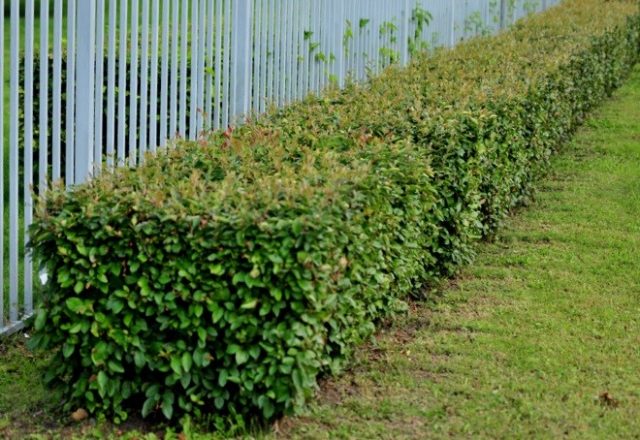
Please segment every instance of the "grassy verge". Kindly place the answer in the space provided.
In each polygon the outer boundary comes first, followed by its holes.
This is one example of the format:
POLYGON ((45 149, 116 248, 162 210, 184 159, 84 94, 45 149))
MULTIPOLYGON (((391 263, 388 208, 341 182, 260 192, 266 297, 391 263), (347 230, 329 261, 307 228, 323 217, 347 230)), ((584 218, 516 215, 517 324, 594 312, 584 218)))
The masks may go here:
POLYGON ((303 416, 281 422, 279 437, 304 438, 570 438, 632 438, 640 431, 640 377, 637 373, 640 362, 640 273, 637 269, 640 252, 640 69, 636 69, 633 78, 587 125, 556 160, 535 207, 519 214, 492 244, 483 245, 477 262, 444 290, 444 295, 427 305, 417 305, 405 320, 382 332, 368 348, 360 352, 357 365, 348 375, 325 384, 319 403, 303 416))

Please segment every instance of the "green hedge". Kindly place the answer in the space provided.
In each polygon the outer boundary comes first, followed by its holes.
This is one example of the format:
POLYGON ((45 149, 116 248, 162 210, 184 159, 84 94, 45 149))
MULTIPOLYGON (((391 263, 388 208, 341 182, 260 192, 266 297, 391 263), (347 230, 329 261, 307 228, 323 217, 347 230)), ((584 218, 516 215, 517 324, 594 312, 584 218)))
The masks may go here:
POLYGON ((38 217, 31 230, 34 256, 52 276, 45 288, 45 301, 36 318, 33 346, 55 351, 46 376, 46 381, 62 394, 67 408, 78 406, 122 420, 132 411, 174 418, 183 413, 272 418, 298 407, 314 394, 320 375, 340 371, 356 344, 371 335, 378 321, 405 308, 403 301, 472 259, 474 242, 494 231, 511 209, 527 201, 553 150, 574 131, 588 110, 621 83, 640 54, 640 18, 637 2, 588 0, 568 0, 552 11, 526 20, 500 36, 470 41, 455 49, 420 58, 404 69, 392 68, 368 84, 330 92, 270 114, 229 134, 219 133, 156 156, 137 169, 121 169, 68 191, 56 187, 38 205, 38 217))

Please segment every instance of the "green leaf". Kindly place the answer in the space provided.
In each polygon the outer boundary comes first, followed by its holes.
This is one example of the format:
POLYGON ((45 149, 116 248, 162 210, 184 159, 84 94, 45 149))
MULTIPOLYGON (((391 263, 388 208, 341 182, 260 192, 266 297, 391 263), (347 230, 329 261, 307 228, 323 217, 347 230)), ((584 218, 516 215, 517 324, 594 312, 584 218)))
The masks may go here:
POLYGON ((77 294, 81 293, 84 289, 84 283, 81 281, 77 281, 75 285, 74 286, 74 292, 77 294))
POLYGON ((163 415, 169 420, 171 420, 173 413, 174 394, 170 391, 167 391, 163 396, 161 408, 163 415))
POLYGON ((68 309, 75 313, 83 313, 85 310, 85 303, 82 299, 74 297, 72 297, 67 299, 65 303, 68 309))
POLYGON ((108 382, 108 378, 105 372, 104 371, 100 371, 97 376, 97 380, 100 392, 103 393, 106 391, 107 384, 108 382))
POLYGON ((141 368, 145 365, 146 361, 146 359, 144 353, 140 351, 136 351, 135 353, 134 351, 134 361, 135 365, 139 368, 141 368))
POLYGON ((177 356, 175 356, 171 358, 170 365, 172 370, 178 375, 182 373, 181 364, 181 358, 177 356))
POLYGON ((112 371, 118 373, 124 373, 125 371, 123 367, 120 362, 114 361, 109 361, 107 364, 111 372, 112 371))
POLYGON ((68 358, 72 355, 75 350, 75 345, 72 344, 68 342, 64 344, 62 350, 64 358, 68 358))
POLYGON ((192 356, 189 352, 185 352, 182 356, 181 364, 185 372, 189 372, 191 368, 192 364, 192 356))
POLYGON ((94 365, 99 366, 104 364, 108 355, 109 348, 106 342, 101 341, 97 343, 95 347, 93 348, 91 357, 94 365))
POLYGON ((37 311, 36 319, 34 325, 35 330, 37 331, 42 330, 44 329, 47 318, 47 311, 43 308, 39 308, 37 311))
POLYGON ((241 307, 243 309, 253 309, 257 306, 258 302, 258 299, 252 299, 254 300, 250 300, 242 304, 241 307))
POLYGON ((107 308, 111 310, 116 314, 120 313, 123 309, 125 305, 124 301, 118 298, 112 297, 107 302, 107 308))
POLYGON ((224 369, 222 370, 221 370, 219 375, 218 378, 218 384, 222 387, 224 387, 226 384, 228 380, 228 371, 224 369))
POLYGON ((303 226, 302 222, 296 220, 296 221, 293 222, 292 227, 292 231, 294 234, 294 236, 300 236, 303 228, 303 226))
POLYGON ((193 357, 194 364, 198 367, 203 367, 204 365, 204 354, 202 350, 198 349, 197 348, 194 352, 193 357))
POLYGON ((221 264, 217 264, 215 265, 210 265, 209 268, 211 274, 218 276, 222 275, 225 272, 223 267, 221 264))
POLYGON ((237 351, 235 354, 236 363, 239 365, 246 363, 249 358, 249 354, 247 352, 241 351, 237 351))
POLYGON ((214 324, 219 322, 222 318, 224 315, 224 309, 221 307, 216 307, 212 314, 212 319, 214 324))
POLYGON ((148 397, 145 401, 142 408, 142 417, 145 418, 153 411, 157 402, 157 399, 153 397, 148 397))

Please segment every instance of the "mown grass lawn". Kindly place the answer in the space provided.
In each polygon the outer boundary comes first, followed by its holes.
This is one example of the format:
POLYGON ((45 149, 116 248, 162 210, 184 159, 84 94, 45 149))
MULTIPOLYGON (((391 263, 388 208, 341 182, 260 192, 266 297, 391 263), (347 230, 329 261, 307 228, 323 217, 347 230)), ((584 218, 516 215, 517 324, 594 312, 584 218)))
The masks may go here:
MULTIPOLYGON (((638 438, 640 428, 640 276, 640 69, 636 69, 632 79, 597 113, 555 159, 550 175, 542 184, 536 203, 513 217, 493 243, 481 244, 477 261, 428 302, 414 305, 408 315, 380 333, 374 341, 359 351, 353 370, 324 384, 318 400, 305 414, 278 422, 273 432, 258 435, 273 438, 452 438, 638 438)), ((44 357, 27 352, 20 336, 0 343, 0 435, 9 438, 57 438, 119 436, 111 427, 95 428, 91 422, 64 426, 55 410, 57 404, 38 382, 38 371, 44 357)), ((138 431, 128 431, 125 438, 144 438, 138 431)), ((202 439, 220 437, 203 433, 192 437, 202 439)))

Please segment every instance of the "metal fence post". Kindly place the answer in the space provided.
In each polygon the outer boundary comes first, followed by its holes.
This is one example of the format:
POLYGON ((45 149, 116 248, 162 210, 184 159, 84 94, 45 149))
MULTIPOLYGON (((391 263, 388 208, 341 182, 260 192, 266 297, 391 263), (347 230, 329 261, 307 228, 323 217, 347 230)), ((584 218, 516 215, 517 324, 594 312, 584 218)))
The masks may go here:
POLYGON ((411 17, 410 0, 403 0, 403 4, 402 8, 400 30, 400 57, 401 65, 404 66, 408 64, 409 60, 409 37, 411 17))
POLYGON ((13 0, 11 4, 10 20, 11 26, 10 48, 11 46, 10 75, 10 152, 9 177, 10 179, 9 198, 9 281, 9 320, 12 324, 18 321, 19 275, 19 268, 18 264, 19 254, 18 238, 19 234, 19 188, 18 184, 19 178, 19 92, 20 85, 19 76, 20 42, 20 2, 13 0))
POLYGON ((450 21, 451 25, 450 34, 450 47, 454 47, 456 43, 455 32, 456 34, 456 28, 455 30, 456 25, 455 18, 456 14, 456 10, 455 3, 456 5, 456 0, 452 0, 451 5, 451 10, 450 21))
POLYGON ((250 108, 251 98, 251 65, 252 61, 251 40, 252 31, 251 27, 252 19, 252 10, 253 0, 235 0, 233 3, 232 22, 232 50, 231 59, 234 75, 235 87, 231 90, 234 95, 231 99, 231 117, 233 118, 247 114, 250 108))
POLYGON ((500 29, 504 29, 506 25, 506 4, 507 0, 500 0, 500 29))
POLYGON ((81 0, 77 6, 77 37, 76 88, 75 92, 76 100, 76 120, 75 177, 74 182, 77 184, 86 181, 89 177, 92 169, 94 146, 94 116, 95 84, 95 13, 96 9, 95 0, 81 0))

